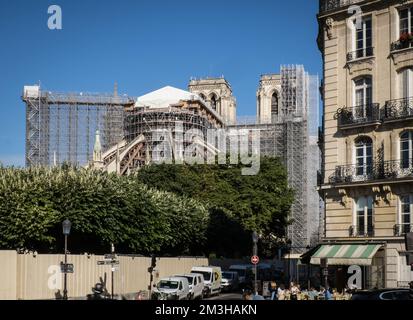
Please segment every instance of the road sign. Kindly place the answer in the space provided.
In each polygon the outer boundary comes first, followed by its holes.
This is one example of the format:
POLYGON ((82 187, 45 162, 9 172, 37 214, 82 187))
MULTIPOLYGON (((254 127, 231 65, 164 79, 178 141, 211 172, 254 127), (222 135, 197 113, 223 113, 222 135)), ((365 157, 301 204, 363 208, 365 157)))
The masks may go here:
POLYGON ((255 255, 256 256, 252 256, 251 258, 251 262, 252 264, 257 265, 259 262, 259 257, 255 255))
POLYGON ((74 265, 72 264, 67 264, 61 263, 61 272, 64 273, 74 273, 74 265))
POLYGON ((112 254, 105 254, 104 257, 105 260, 112 260, 116 259, 116 254, 110 253, 112 254))
POLYGON ((97 264, 100 265, 119 265, 119 260, 100 260, 102 261, 97 261, 97 264))

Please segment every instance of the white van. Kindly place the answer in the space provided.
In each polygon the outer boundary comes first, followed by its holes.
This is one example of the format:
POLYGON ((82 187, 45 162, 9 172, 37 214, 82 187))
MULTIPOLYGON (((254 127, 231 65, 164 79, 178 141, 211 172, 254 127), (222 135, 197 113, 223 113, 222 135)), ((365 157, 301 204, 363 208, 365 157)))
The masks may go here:
POLYGON ((191 273, 202 274, 204 278, 205 287, 204 290, 204 296, 210 296, 216 294, 220 294, 221 290, 221 282, 222 276, 221 269, 220 267, 208 266, 205 266, 201 267, 194 267, 191 269, 191 273))
POLYGON ((155 299, 162 300, 190 300, 190 295, 189 284, 187 278, 183 277, 166 277, 168 278, 163 278, 158 282, 154 291, 154 295, 155 299))
POLYGON ((197 273, 189 273, 191 274, 177 275, 175 276, 179 277, 183 277, 187 278, 189 285, 190 295, 190 299, 203 299, 204 293, 204 287, 205 287, 203 274, 197 273))

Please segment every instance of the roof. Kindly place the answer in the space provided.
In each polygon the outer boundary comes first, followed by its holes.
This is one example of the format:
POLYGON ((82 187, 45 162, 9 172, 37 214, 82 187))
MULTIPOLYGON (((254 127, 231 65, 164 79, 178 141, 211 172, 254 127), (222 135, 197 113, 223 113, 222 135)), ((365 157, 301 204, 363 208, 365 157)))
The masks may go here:
POLYGON ((165 87, 151 92, 139 97, 138 98, 135 104, 135 107, 142 106, 153 108, 164 108, 168 107, 172 104, 175 104, 183 100, 200 100, 201 98, 196 94, 180 89, 170 86, 165 86, 165 87))
POLYGON ((178 281, 182 280, 187 281, 187 280, 188 279, 183 276, 172 276, 168 277, 165 277, 160 279, 159 281, 178 281))

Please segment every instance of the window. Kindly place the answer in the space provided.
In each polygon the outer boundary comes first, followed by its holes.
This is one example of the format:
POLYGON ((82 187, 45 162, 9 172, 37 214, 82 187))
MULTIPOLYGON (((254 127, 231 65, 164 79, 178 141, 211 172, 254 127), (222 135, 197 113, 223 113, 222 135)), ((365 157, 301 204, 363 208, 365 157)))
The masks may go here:
POLYGON ((412 230, 411 229, 413 206, 413 195, 404 195, 400 197, 400 229, 402 234, 408 233, 412 230))
POLYGON ((400 10, 399 13, 399 17, 400 25, 399 23, 400 34, 408 33, 412 33, 413 31, 413 6, 412 8, 408 8, 400 10))
POLYGON ((368 137, 363 137, 355 140, 355 151, 356 173, 357 176, 367 176, 372 174, 373 159, 372 140, 368 137))
POLYGON ((277 118, 278 114, 278 107, 279 103, 278 94, 279 93, 275 92, 272 94, 271 103, 271 113, 272 121, 275 122, 277 118))
POLYGON ((409 169, 413 167, 413 131, 407 131, 403 133, 402 133, 400 137, 400 152, 401 168, 404 169, 409 169))
POLYGON ((355 57, 358 58, 372 56, 373 53, 372 48, 372 22, 371 17, 367 17, 362 20, 361 28, 357 29, 356 21, 354 21, 355 29, 355 35, 354 39, 355 43, 354 45, 355 49, 355 57))
POLYGON ((212 95, 210 101, 211 99, 211 104, 212 110, 213 108, 216 112, 217 108, 217 99, 215 95, 214 94, 212 95))
POLYGON ((373 197, 359 197, 356 202, 356 228, 358 236, 373 236, 373 197))
POLYGON ((354 99, 353 116, 355 120, 369 119, 372 115, 372 77, 364 77, 354 81, 354 99))
POLYGON ((372 81, 371 77, 364 77, 362 78, 354 81, 354 101, 356 106, 360 106, 370 104, 372 103, 372 81))
POLYGON ((413 68, 406 68, 400 73, 400 77, 401 81, 400 89, 401 98, 406 98, 413 97, 413 68))

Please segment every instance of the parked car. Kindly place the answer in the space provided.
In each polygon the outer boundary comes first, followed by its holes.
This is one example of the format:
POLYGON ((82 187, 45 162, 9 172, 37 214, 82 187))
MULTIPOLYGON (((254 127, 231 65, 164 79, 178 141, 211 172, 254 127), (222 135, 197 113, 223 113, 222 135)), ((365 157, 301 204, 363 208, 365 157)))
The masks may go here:
POLYGON ((252 268, 253 270, 253 266, 248 264, 244 264, 242 265, 231 265, 229 269, 229 271, 233 271, 238 273, 239 282, 239 286, 242 288, 249 287, 247 286, 252 286, 253 273, 252 268))
POLYGON ((191 274, 177 275, 175 276, 180 277, 184 277, 188 280, 189 286, 190 295, 190 299, 203 299, 204 293, 204 286, 205 288, 204 278, 202 274, 198 273, 189 273, 191 274))
POLYGON ((163 278, 159 281, 154 290, 152 298, 156 300, 190 300, 190 293, 188 279, 184 277, 166 277, 168 278, 163 278))
POLYGON ((204 296, 209 296, 217 294, 219 295, 221 291, 221 282, 222 276, 221 269, 220 267, 210 266, 204 266, 202 267, 194 267, 191 269, 191 273, 202 274, 204 278, 204 285, 205 283, 204 292, 204 296))
POLYGON ((351 300, 413 300, 409 289, 399 288, 395 288, 393 289, 387 289, 369 290, 357 291, 352 294, 351 300))
POLYGON ((233 291, 238 289, 239 287, 239 277, 237 272, 235 271, 224 271, 222 272, 221 289, 223 291, 233 291))

